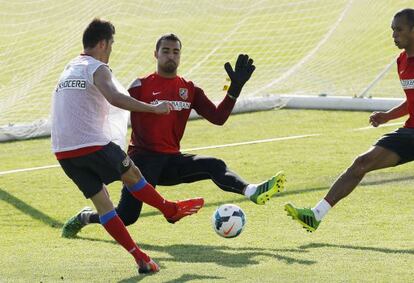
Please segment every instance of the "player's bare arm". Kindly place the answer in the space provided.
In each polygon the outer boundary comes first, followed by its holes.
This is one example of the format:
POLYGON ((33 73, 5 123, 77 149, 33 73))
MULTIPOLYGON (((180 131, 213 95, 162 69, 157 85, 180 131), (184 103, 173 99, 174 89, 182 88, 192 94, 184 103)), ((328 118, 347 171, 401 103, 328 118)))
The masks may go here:
POLYGON ((135 112, 148 112, 158 114, 167 114, 171 111, 171 106, 168 102, 163 102, 156 105, 153 105, 139 101, 120 92, 112 81, 112 75, 108 67, 103 65, 98 68, 94 74, 94 83, 109 103, 117 107, 127 110, 135 112))
POLYGON ((370 115, 369 120, 370 124, 375 127, 388 122, 388 121, 402 117, 408 114, 407 101, 405 100, 404 102, 386 112, 374 112, 370 115))

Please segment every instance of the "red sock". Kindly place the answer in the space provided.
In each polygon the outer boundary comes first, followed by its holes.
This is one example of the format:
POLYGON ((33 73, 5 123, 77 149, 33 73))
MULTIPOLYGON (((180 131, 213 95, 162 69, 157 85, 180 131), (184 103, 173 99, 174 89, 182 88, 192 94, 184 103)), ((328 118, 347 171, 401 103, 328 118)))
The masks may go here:
POLYGON ((141 177, 140 181, 128 189, 133 196, 139 200, 156 208, 162 212, 166 218, 171 217, 177 213, 176 203, 165 200, 154 188, 151 184, 147 183, 145 179, 141 177))
POLYGON ((141 260, 144 260, 145 262, 149 262, 150 258, 143 252, 139 249, 138 245, 134 242, 124 224, 117 214, 116 214, 115 210, 113 210, 100 217, 101 223, 108 233, 134 257, 137 263, 141 260))

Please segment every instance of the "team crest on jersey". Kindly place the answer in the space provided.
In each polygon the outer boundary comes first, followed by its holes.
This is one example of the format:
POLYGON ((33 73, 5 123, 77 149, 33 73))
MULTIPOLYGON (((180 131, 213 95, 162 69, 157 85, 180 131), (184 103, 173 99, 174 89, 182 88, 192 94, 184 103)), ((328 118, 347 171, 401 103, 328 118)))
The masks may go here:
POLYGON ((188 89, 186 88, 179 88, 179 95, 183 100, 187 100, 188 98, 188 89))

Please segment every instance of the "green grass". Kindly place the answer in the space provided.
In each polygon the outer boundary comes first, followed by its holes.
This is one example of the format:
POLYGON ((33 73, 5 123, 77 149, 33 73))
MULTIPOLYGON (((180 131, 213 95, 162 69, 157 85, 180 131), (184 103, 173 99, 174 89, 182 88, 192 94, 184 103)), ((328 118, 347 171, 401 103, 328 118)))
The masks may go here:
MULTIPOLYGON (((181 147, 187 148, 295 135, 319 133, 318 137, 198 151, 197 153, 223 158, 232 169, 251 182, 259 182, 282 168, 288 176, 287 191, 264 206, 255 205, 241 196, 223 192, 209 181, 170 187, 159 187, 159 191, 170 200, 199 196, 206 198, 206 206, 198 214, 173 225, 169 224, 154 210, 145 206, 142 218, 128 229, 139 245, 161 264, 161 272, 152 276, 137 276, 132 258, 106 234, 100 226, 89 226, 80 233, 80 238, 72 240, 59 238, 62 223, 84 206, 90 204, 81 194, 59 168, 5 175, 0 175, 0 282, 249 282, 408 282, 412 280, 412 263, 414 259, 413 225, 412 221, 414 196, 412 192, 413 168, 411 164, 370 173, 356 190, 332 210, 315 233, 309 234, 286 216, 282 205, 289 200, 298 205, 313 205, 324 196, 333 180, 352 162, 353 158, 367 149, 382 134, 391 131, 393 127, 356 131, 352 129, 366 126, 369 113, 349 112, 277 110, 232 116, 224 127, 217 127, 200 120, 190 122, 181 147), (217 206, 223 203, 234 203, 242 207, 247 216, 247 228, 237 239, 224 239, 217 236, 211 227, 210 218, 217 206)), ((50 151, 48 138, 19 142, 1 143, 0 171, 52 164, 57 164, 50 151)), ((120 183, 115 183, 109 187, 112 198, 115 202, 119 199, 120 183)))

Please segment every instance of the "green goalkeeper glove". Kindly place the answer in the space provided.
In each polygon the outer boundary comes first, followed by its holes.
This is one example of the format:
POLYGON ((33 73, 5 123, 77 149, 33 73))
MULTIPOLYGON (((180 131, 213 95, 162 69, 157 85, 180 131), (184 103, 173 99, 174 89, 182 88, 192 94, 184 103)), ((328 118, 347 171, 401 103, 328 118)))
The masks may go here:
POLYGON ((235 66, 234 70, 229 62, 225 63, 224 67, 231 81, 231 83, 227 93, 228 96, 234 99, 238 98, 244 85, 250 78, 256 67, 253 64, 253 59, 249 58, 248 54, 239 54, 235 66))

